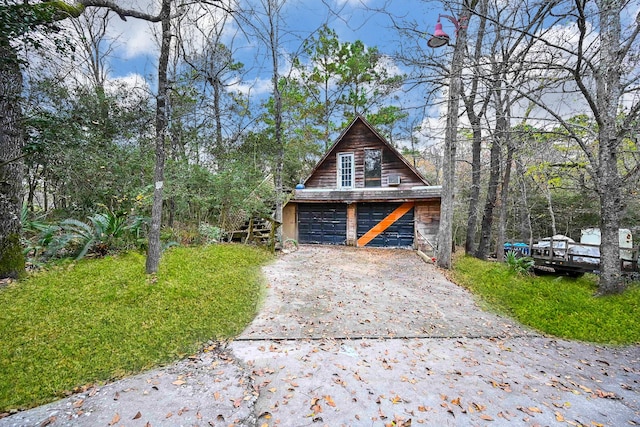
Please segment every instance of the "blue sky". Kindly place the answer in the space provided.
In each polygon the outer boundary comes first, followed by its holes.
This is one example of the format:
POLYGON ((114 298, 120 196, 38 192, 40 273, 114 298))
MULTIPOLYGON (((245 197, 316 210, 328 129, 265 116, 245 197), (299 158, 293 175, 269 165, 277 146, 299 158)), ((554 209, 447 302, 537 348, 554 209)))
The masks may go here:
MULTIPOLYGON (((326 22, 337 33, 340 40, 350 42, 361 40, 368 46, 376 46, 382 53, 393 54, 398 45, 398 33, 392 27, 393 23, 386 13, 423 23, 425 33, 433 31, 438 12, 445 11, 433 9, 439 4, 415 0, 288 0, 283 11, 282 38, 285 51, 292 52, 298 50, 303 40, 326 22), (376 11, 383 8, 384 12, 376 11)), ((112 21, 113 34, 118 36, 118 47, 111 62, 112 70, 112 77, 122 77, 134 73, 144 76, 153 75, 157 61, 157 45, 151 33, 150 24, 140 20, 128 19, 125 23, 114 17, 112 21)), ((263 56, 258 51, 262 49, 259 42, 248 40, 242 40, 242 36, 237 36, 237 25, 228 23, 229 43, 233 43, 239 60, 257 72, 261 76, 268 79, 271 71, 268 64, 261 64, 263 56), (236 35, 235 39, 231 41, 231 34, 236 35)))
MULTIPOLYGON (((363 41, 367 46, 376 46, 381 53, 391 55, 397 50, 399 36, 389 15, 397 16, 400 23, 414 21, 424 33, 433 32, 438 13, 449 12, 440 8, 443 3, 420 0, 287 0, 282 13, 281 36, 284 47, 281 57, 281 74, 287 74, 287 55, 300 49, 301 42, 324 23, 337 32, 339 40, 343 42, 363 41)), ((156 40, 152 33, 153 24, 130 18, 125 22, 114 16, 111 22, 113 36, 119 36, 111 63, 111 78, 124 78, 138 83, 144 79, 154 92, 158 49, 156 40)), ((271 91, 271 68, 263 46, 259 41, 246 38, 236 23, 227 23, 225 27, 227 34, 226 45, 233 45, 236 60, 242 62, 249 71, 241 85, 235 89, 247 90, 250 86, 252 96, 261 97, 269 95, 271 91)), ((401 94, 402 107, 421 103, 419 90, 414 89, 411 93, 401 94)), ((154 11, 154 0, 122 0, 123 4, 129 3, 130 7, 154 11)), ((409 73, 407 69, 391 64, 398 73, 409 73)), ((426 37, 421 42, 421 48, 427 50, 426 37)), ((445 23, 445 30, 451 34, 454 30, 445 23)), ((443 113, 436 110, 431 115, 438 116, 443 113)), ((251 0, 253 4, 260 0, 251 0)), ((155 24, 156 31, 159 24, 155 24)))
MULTIPOLYGON (((397 23, 407 26, 415 25, 418 30, 423 32, 423 37, 412 40, 406 38, 402 41, 406 48, 418 53, 433 53, 446 66, 450 60, 451 48, 445 47, 435 51, 426 46, 428 36, 434 29, 438 14, 453 14, 444 8, 445 2, 426 0, 287 0, 282 15, 283 20, 281 29, 283 46, 280 64, 282 76, 287 74, 287 55, 299 49, 303 39, 316 30, 325 22, 336 31, 340 40, 351 42, 359 39, 369 46, 376 46, 381 53, 391 55, 400 47, 399 34, 393 27, 391 16, 397 17, 397 23)), ((155 73, 157 61, 157 43, 150 30, 151 24, 133 18, 125 22, 114 16, 110 24, 114 35, 120 36, 111 63, 111 78, 124 78, 137 84, 145 80, 151 92, 155 91, 155 73)), ((271 92, 271 68, 262 43, 245 37, 236 24, 230 24, 226 27, 227 45, 233 44, 235 59, 245 64, 245 68, 250 71, 236 90, 251 88, 251 96, 264 97, 271 92)), ((445 114, 442 93, 430 100, 425 111, 412 111, 418 119, 424 119, 423 125, 430 130, 427 139, 442 139, 443 119, 445 114)), ((561 93, 548 93, 548 105, 556 105, 555 109, 562 115, 585 111, 584 100, 561 93)), ((401 95, 400 106, 406 108, 426 103, 422 98, 428 88, 415 87, 401 95)), ((548 33, 548 37, 570 43, 575 39, 576 30, 575 23, 567 22, 548 33)), ((152 12, 158 10, 157 0, 119 0, 123 5, 152 12)), ((640 0, 632 0, 627 9, 630 13, 625 17, 628 22, 635 16, 640 6, 640 0)), ((443 18, 442 23, 445 31, 454 36, 453 24, 443 18)), ((398 64, 390 63, 398 72, 405 73, 411 71, 398 64)), ((243 2, 260 3, 260 0, 236 0, 243 2)), ((597 38, 597 28, 591 36, 597 38)), ((512 117, 517 118, 519 113, 515 111, 512 117)), ((536 114, 546 115, 538 110, 536 114)))

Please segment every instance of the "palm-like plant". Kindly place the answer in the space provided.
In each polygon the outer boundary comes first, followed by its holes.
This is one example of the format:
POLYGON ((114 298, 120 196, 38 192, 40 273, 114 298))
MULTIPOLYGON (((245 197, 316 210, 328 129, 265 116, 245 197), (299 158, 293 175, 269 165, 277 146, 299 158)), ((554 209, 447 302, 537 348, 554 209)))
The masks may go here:
POLYGON ((88 217, 89 222, 84 222, 74 219, 67 219, 61 222, 60 226, 63 233, 60 237, 63 247, 74 246, 77 250, 75 257, 76 260, 82 258, 91 251, 99 255, 105 255, 115 247, 121 245, 126 246, 126 239, 131 236, 134 241, 140 238, 140 229, 145 222, 144 218, 137 216, 132 217, 130 221, 126 214, 122 213, 116 213, 107 209, 106 213, 98 213, 88 217))
POLYGON ((506 253, 505 259, 506 263, 512 271, 518 274, 528 274, 535 263, 533 258, 524 256, 518 252, 511 250, 506 253))
POLYGON ((24 250, 25 255, 36 259, 44 254, 47 255, 58 250, 54 248, 52 244, 56 241, 56 237, 61 229, 58 225, 47 223, 43 221, 44 215, 34 218, 32 218, 26 205, 23 205, 21 213, 21 219, 24 250))

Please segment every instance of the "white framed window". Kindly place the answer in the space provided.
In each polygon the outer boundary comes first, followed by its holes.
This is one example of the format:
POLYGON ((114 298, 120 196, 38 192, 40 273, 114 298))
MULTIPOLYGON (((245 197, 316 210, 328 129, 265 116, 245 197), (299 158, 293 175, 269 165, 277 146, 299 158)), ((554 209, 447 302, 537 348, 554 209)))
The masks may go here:
POLYGON ((355 173, 354 160, 354 153, 337 153, 337 178, 338 188, 353 188, 355 185, 355 181, 354 177, 355 173))

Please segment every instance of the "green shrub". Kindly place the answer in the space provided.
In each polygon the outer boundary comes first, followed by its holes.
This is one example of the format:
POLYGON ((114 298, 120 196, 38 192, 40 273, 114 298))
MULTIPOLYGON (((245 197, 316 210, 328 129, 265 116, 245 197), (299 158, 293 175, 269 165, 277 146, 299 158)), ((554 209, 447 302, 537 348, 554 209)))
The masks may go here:
POLYGON ((111 252, 139 248, 143 239, 143 227, 146 222, 145 218, 135 215, 128 215, 123 212, 114 212, 108 209, 103 213, 97 213, 88 217, 88 223, 71 218, 63 220, 58 224, 50 224, 37 220, 29 220, 25 208, 23 208, 23 232, 32 238, 25 241, 25 253, 37 262, 55 257, 74 257, 77 261, 90 253, 101 256, 111 252))
POLYGON ((527 257, 523 256, 518 252, 510 250, 506 253, 505 257, 505 261, 511 270, 517 274, 529 274, 535 263, 532 257, 527 257))
POLYGON ((209 244, 216 243, 220 241, 222 237, 222 231, 219 227, 213 226, 207 223, 201 222, 198 227, 199 234, 203 237, 204 243, 209 244))

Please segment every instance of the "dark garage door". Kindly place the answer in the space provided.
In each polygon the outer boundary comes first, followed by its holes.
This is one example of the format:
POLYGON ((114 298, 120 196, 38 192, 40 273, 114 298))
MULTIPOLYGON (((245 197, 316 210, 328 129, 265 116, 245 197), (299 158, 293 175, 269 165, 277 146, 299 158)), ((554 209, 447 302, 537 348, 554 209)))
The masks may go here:
POLYGON ((345 244, 346 238, 347 210, 345 204, 298 204, 298 239, 300 243, 342 244, 345 244))
MULTIPOLYGON (((414 239, 414 209, 412 208, 383 232, 368 243, 367 246, 382 247, 412 247, 414 239)), ((361 237, 377 224, 401 205, 400 203, 363 203, 357 205, 357 237, 361 237)))

